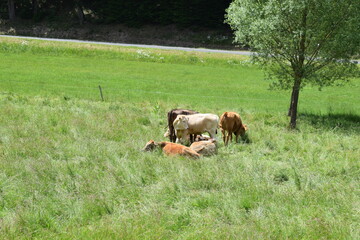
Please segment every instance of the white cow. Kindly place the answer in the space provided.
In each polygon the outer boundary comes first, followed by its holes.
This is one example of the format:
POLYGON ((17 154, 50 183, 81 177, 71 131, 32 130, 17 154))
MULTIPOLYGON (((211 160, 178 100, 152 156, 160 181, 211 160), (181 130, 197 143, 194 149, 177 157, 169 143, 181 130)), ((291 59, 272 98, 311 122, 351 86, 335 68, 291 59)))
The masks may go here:
POLYGON ((216 136, 219 119, 218 115, 212 114, 194 114, 190 115, 178 115, 176 119, 174 120, 173 124, 177 138, 176 141, 178 144, 179 142, 183 143, 186 139, 189 134, 197 134, 199 135, 205 132, 209 133, 211 138, 216 139, 216 136))

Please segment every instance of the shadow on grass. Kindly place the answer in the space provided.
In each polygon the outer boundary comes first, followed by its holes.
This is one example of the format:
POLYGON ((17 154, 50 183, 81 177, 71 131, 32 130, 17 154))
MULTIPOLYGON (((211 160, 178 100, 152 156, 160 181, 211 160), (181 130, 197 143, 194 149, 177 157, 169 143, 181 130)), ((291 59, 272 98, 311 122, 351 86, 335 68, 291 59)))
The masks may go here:
POLYGON ((252 141, 248 133, 244 133, 246 134, 242 137, 241 138, 240 143, 249 144, 253 143, 252 142, 252 141))
POLYGON ((350 113, 338 114, 333 113, 325 114, 304 113, 300 113, 298 117, 301 121, 305 122, 319 129, 328 130, 338 130, 346 132, 360 133, 360 116, 355 114, 350 113))

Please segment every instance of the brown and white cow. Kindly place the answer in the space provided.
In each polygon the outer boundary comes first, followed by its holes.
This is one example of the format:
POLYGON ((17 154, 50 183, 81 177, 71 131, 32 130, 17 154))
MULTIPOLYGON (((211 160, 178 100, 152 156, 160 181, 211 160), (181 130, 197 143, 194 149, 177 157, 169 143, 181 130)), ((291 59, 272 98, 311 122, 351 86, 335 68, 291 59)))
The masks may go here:
POLYGON ((195 138, 194 142, 204 141, 208 141, 211 140, 211 137, 206 135, 200 134, 202 135, 197 135, 195 138))
POLYGON ((216 140, 214 139, 209 139, 211 140, 195 142, 190 145, 190 148, 200 154, 204 156, 211 156, 216 154, 217 153, 217 149, 216 140))
POLYGON ((165 154, 169 156, 174 156, 178 155, 187 157, 195 159, 199 158, 200 156, 197 152, 188 147, 184 146, 183 145, 170 142, 160 142, 156 143, 154 140, 150 140, 145 146, 143 150, 144 151, 151 151, 155 149, 156 147, 160 147, 165 154))
POLYGON ((205 132, 209 133, 211 138, 216 139, 216 136, 219 119, 218 115, 212 114, 202 114, 198 114, 186 115, 178 115, 176 119, 174 120, 173 124, 175 131, 177 137, 176 142, 181 142, 181 143, 185 142, 187 136, 191 134, 195 134, 199 135, 205 132))
POLYGON ((230 143, 232 140, 232 134, 234 133, 236 137, 236 143, 238 142, 238 138, 239 136, 244 137, 247 130, 248 129, 246 124, 243 124, 239 114, 235 112, 224 112, 221 116, 219 126, 221 130, 222 131, 224 144, 227 145, 230 138, 230 143))
POLYGON ((170 142, 175 142, 176 140, 176 134, 173 125, 173 123, 177 116, 181 114, 182 115, 187 115, 199 113, 197 112, 192 110, 180 109, 173 109, 169 111, 167 115, 168 121, 168 132, 167 132, 163 135, 166 137, 168 136, 170 140, 170 142))

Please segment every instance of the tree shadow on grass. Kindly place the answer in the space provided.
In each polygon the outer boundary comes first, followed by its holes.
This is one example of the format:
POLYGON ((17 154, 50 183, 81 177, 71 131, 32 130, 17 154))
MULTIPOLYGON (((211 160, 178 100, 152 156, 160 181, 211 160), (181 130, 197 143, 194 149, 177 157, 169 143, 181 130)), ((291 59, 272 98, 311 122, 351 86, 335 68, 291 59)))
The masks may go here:
POLYGON ((298 116, 301 121, 308 123, 318 129, 329 130, 333 130, 340 131, 348 133, 353 133, 360 134, 360 115, 349 113, 338 114, 334 113, 324 114, 302 113, 298 116))

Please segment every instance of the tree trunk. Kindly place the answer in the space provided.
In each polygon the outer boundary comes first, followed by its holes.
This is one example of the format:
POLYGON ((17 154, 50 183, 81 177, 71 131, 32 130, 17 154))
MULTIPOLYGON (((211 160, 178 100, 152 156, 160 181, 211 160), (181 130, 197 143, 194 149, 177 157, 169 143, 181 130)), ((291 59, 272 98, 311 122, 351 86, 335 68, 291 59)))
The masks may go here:
POLYGON ((300 89, 301 82, 303 77, 304 77, 304 64, 305 58, 306 44, 306 36, 308 8, 306 4, 305 7, 303 11, 302 19, 302 23, 301 23, 303 31, 301 33, 300 37, 299 48, 298 61, 294 63, 292 63, 292 67, 294 71, 294 84, 291 97, 291 101, 289 110, 288 114, 290 115, 290 128, 294 129, 296 128, 297 112, 298 101, 300 89))
POLYGON ((290 120, 290 128, 294 129, 296 128, 297 112, 298 102, 300 89, 301 79, 300 77, 296 77, 293 88, 292 96, 291 101, 290 107, 291 111, 290 120))
POLYGON ((291 94, 290 103, 289 109, 288 111, 288 115, 290 118, 292 110, 292 105, 294 94, 294 89, 293 89, 291 94))
POLYGON ((10 21, 14 21, 15 19, 15 1, 13 0, 8 0, 8 4, 9 18, 10 21))

